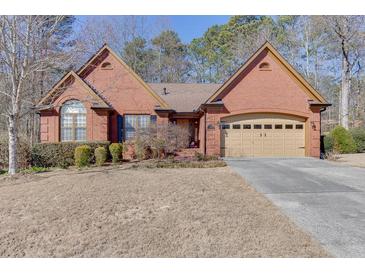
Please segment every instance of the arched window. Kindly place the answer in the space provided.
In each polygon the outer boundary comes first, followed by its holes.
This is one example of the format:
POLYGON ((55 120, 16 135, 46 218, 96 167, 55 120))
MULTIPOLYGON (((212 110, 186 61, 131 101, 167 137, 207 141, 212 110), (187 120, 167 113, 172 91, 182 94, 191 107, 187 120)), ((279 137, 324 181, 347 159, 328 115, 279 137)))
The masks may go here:
POLYGON ((75 100, 71 100, 64 103, 61 109, 61 141, 65 142, 66 141, 86 141, 86 109, 80 101, 75 100))

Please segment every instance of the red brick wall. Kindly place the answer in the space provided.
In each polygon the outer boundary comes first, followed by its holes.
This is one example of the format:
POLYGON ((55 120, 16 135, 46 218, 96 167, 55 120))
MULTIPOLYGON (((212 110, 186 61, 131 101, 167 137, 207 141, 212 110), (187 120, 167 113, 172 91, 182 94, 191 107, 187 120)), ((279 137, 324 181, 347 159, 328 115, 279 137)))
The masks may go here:
POLYGON ((320 136, 319 109, 313 111, 309 107, 308 100, 312 99, 303 88, 283 67, 276 58, 264 51, 251 64, 229 88, 227 92, 223 93, 219 98, 223 101, 226 110, 219 112, 208 109, 207 116, 207 127, 210 123, 215 129, 207 129, 207 154, 214 155, 220 155, 220 132, 218 124, 222 117, 246 113, 278 113, 294 115, 306 118, 308 126, 309 138, 307 138, 306 151, 308 156, 318 157, 320 152, 320 147, 319 142, 320 136), (259 66, 262 62, 266 62, 270 64, 270 70, 260 70, 259 66), (312 126, 312 121, 316 125, 316 130, 312 126))
MULTIPOLYGON (((94 69, 85 74, 85 80, 92 84, 96 89, 112 106, 115 112, 110 114, 111 118, 108 118, 108 112, 99 110, 100 111, 91 110, 91 101, 92 97, 78 81, 76 81, 64 91, 60 97, 55 101, 56 109, 52 112, 41 111, 41 142, 55 142, 59 141, 59 108, 66 100, 75 99, 82 101, 87 109, 87 140, 109 140, 115 143, 118 139, 117 132, 117 114, 142 114, 157 115, 154 111, 155 107, 160 104, 132 74, 111 54, 104 54, 105 59, 94 67, 94 69), (104 62, 110 62, 112 69, 102 69, 101 67, 104 62), (108 127, 109 123, 111 128, 108 137, 108 127)), ((157 117, 157 123, 167 123, 168 117, 157 117)))
POLYGON ((41 111, 41 142, 60 142, 60 120, 59 115, 62 104, 69 100, 78 100, 82 102, 87 112, 86 116, 87 128, 87 141, 99 141, 108 140, 108 112, 105 110, 95 110, 91 108, 92 106, 93 97, 79 81, 73 81, 65 90, 61 96, 55 100, 54 104, 55 108, 51 111, 41 111))
MULTIPOLYGON (((85 78, 85 80, 92 84, 106 99, 117 113, 122 115, 127 114, 143 114, 156 115, 154 109, 161 104, 157 99, 152 96, 150 92, 146 90, 142 83, 137 80, 128 69, 121 64, 112 54, 106 54, 102 62, 95 67, 85 78), (112 69, 103 69, 101 65, 105 62, 110 63, 112 69)), ((111 139, 116 142, 117 138, 117 122, 116 115, 112 117, 111 123, 112 125, 111 139)), ((165 123, 168 118, 158 117, 158 123, 165 123)))

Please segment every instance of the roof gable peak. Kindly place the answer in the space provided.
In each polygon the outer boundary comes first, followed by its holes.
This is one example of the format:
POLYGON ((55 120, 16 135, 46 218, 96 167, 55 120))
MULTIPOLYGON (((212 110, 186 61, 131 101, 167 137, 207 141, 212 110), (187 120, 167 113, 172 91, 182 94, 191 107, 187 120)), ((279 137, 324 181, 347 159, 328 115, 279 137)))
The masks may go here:
POLYGON ((106 50, 128 71, 131 75, 133 77, 155 98, 161 105, 161 107, 165 108, 169 107, 167 103, 151 89, 145 81, 127 65, 117 53, 113 51, 113 50, 109 45, 105 43, 84 65, 77 71, 77 74, 81 77, 83 77, 83 73, 94 61, 101 54, 106 50))
POLYGON ((288 73, 290 73, 312 97, 320 103, 327 104, 326 100, 310 85, 308 81, 293 68, 270 42, 266 40, 258 50, 254 53, 251 56, 229 79, 225 82, 223 84, 205 103, 210 103, 214 101, 218 96, 226 90, 235 79, 240 76, 248 66, 265 50, 268 50, 272 55, 276 59, 287 69, 288 73))

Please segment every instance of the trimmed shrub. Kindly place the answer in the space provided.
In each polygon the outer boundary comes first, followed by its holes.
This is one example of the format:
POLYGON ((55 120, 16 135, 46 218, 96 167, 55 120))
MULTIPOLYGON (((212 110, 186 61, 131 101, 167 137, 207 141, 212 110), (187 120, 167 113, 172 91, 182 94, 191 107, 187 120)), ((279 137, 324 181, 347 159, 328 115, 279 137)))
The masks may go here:
POLYGON ((103 147, 99 147, 95 149, 95 153, 94 151, 96 165, 101 166, 106 162, 107 158, 107 150, 103 147))
MULTIPOLYGON (((341 126, 336 126, 330 133, 330 138, 333 138, 332 139, 332 149, 334 152, 343 153, 343 154, 356 152, 356 145, 353 139, 351 134, 345 128, 341 126)), ((329 142, 327 145, 330 143, 330 139, 326 141, 329 142)))
POLYGON ((111 145, 110 143, 109 150, 112 157, 112 162, 115 163, 116 163, 122 160, 123 149, 123 145, 120 143, 112 143, 111 145))
POLYGON ((349 130, 351 135, 352 135, 354 141, 356 145, 356 151, 360 153, 363 152, 365 152, 365 128, 354 128, 349 130))
MULTIPOLYGON (((101 146, 105 148, 107 152, 110 142, 104 141, 106 142, 82 142, 84 143, 76 142, 71 142, 49 143, 40 143, 33 146, 31 158, 32 158, 32 165, 42 167, 59 167, 66 168, 70 166, 74 165, 74 154, 75 148, 81 145, 86 145, 90 146, 91 150, 91 154, 94 155, 94 151, 96 148, 101 146)), ((94 163, 95 159, 91 156, 91 163, 94 163)))
MULTIPOLYGON (((31 150, 30 146, 26 140, 25 138, 18 138, 17 153, 17 162, 18 168, 23 169, 21 168, 26 168, 30 165, 31 161, 31 150)), ((2 169, 6 170, 8 167, 8 140, 7 136, 2 136, 4 137, 0 137, 0 169, 2 169)))
POLYGON ((82 145, 77 147, 76 146, 74 154, 75 164, 78 167, 84 167, 89 165, 90 164, 91 156, 91 147, 87 145, 82 145))

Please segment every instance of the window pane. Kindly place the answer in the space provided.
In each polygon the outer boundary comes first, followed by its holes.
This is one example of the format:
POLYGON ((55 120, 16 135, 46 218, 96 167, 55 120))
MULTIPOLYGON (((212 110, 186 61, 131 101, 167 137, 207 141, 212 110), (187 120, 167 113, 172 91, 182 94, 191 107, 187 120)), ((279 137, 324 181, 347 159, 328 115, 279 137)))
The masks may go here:
POLYGON ((230 125, 228 124, 224 124, 220 127, 223 129, 230 129, 230 125))
POLYGON ((61 141, 86 141, 86 109, 83 104, 79 101, 75 100, 71 100, 64 103, 61 109, 61 141))
POLYGON ((150 116, 148 115, 139 115, 138 118, 138 128, 147 128, 149 125, 150 120, 150 116))
POLYGON ((283 127, 283 125, 281 124, 276 124, 275 127, 275 129, 282 129, 283 127))
POLYGON ((254 129, 261 129, 262 127, 263 126, 259 124, 255 124, 254 127, 254 129))
POLYGON ((251 125, 249 124, 244 124, 243 127, 243 129, 251 129, 251 125))
POLYGON ((78 141, 85 141, 86 139, 86 129, 84 128, 76 128, 76 132, 75 135, 76 133, 75 140, 78 141))
POLYGON ((137 120, 135 115, 126 115, 125 118, 125 136, 126 140, 130 139, 134 137, 135 131, 137 124, 137 120))
POLYGON ((272 129, 272 125, 270 124, 266 124, 265 126, 264 124, 264 129, 272 129))
POLYGON ((293 129, 293 125, 291 124, 286 124, 285 127, 285 129, 293 129))
POLYGON ((239 124, 233 124, 232 128, 235 129, 240 129, 241 125, 239 124))
POLYGON ((62 115, 61 119, 61 123, 62 127, 72 127, 73 123, 73 119, 72 115, 68 114, 63 114, 65 115, 62 115))
POLYGON ((72 130, 72 128, 63 128, 61 131, 61 141, 73 141, 72 130))
POLYGON ((86 115, 84 114, 77 114, 76 119, 76 126, 79 127, 86 127, 86 115))
POLYGON ((135 133, 137 129, 143 129, 148 128, 148 127, 150 123, 151 119, 150 115, 126 115, 125 118, 125 136, 126 140, 131 139, 135 136, 135 133))
POLYGON ((303 124, 297 124, 296 127, 296 129, 303 129, 303 124))

